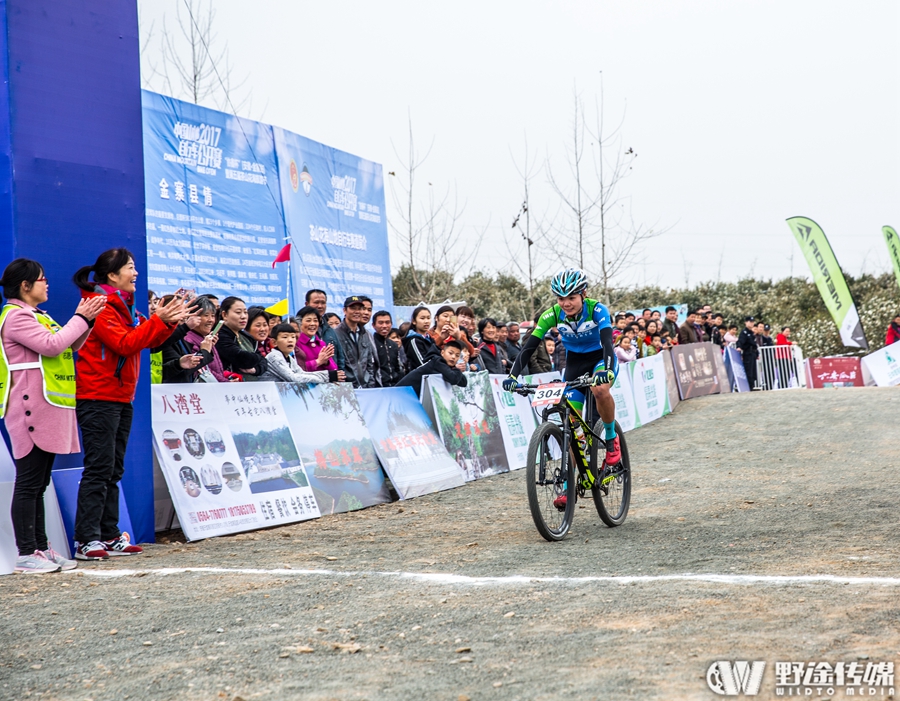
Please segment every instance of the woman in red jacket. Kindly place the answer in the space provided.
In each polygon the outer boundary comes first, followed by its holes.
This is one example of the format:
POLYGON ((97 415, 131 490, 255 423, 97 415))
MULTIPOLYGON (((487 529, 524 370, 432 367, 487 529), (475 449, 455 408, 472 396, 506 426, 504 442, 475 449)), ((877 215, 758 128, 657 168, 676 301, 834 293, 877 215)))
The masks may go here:
POLYGON ((128 536, 119 532, 118 483, 124 473, 124 459, 133 416, 133 401, 140 368, 140 351, 161 345, 188 313, 183 299, 175 297, 167 304, 160 304, 149 320, 134 309, 134 295, 137 276, 132 255, 123 247, 101 253, 94 265, 78 269, 73 279, 85 299, 101 295, 106 296, 106 306, 97 318, 93 331, 79 352, 76 362, 76 412, 84 449, 84 469, 79 489, 74 535, 76 550, 75 557, 82 560, 100 560, 109 556, 139 554, 143 549, 130 543, 128 536), (93 282, 88 279, 93 272, 93 282))
POLYGON ((886 334, 885 345, 891 345, 899 341, 900 341, 900 314, 897 314, 889 324, 886 334))

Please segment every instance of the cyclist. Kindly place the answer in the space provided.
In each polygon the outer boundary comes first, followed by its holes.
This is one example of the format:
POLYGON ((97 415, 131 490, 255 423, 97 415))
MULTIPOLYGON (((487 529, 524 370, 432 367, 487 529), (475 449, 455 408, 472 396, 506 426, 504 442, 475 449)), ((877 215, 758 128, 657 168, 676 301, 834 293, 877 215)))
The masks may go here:
MULTIPOLYGON (((587 277, 581 269, 565 268, 551 279, 551 290, 558 302, 540 316, 532 334, 522 348, 511 369, 510 376, 502 382, 503 390, 514 391, 518 385, 518 377, 545 336, 553 327, 558 328, 560 339, 566 351, 565 380, 570 381, 587 374, 593 375, 592 393, 605 429, 606 464, 612 466, 621 460, 620 442, 615 430, 615 402, 609 391, 618 373, 618 363, 614 350, 609 310, 598 301, 584 296, 588 285, 587 277)), ((566 389, 566 396, 579 412, 583 411, 585 395, 578 389, 566 389)), ((555 507, 565 509, 567 496, 563 495, 554 500, 555 507)))

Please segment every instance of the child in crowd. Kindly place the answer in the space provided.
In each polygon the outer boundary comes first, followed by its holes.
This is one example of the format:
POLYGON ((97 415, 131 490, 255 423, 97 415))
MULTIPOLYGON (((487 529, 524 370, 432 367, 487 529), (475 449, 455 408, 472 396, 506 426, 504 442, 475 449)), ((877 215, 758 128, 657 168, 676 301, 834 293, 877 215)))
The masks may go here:
POLYGON ((410 372, 397 383, 396 387, 408 386, 413 388, 417 396, 421 396, 422 378, 426 375, 440 374, 449 384, 463 387, 467 387, 467 380, 464 374, 456 367, 463 349, 462 343, 456 340, 448 340, 443 345, 438 356, 432 356, 422 365, 410 372))
POLYGON ((638 357, 644 357, 644 346, 647 342, 647 332, 645 328, 641 328, 639 324, 639 328, 637 330, 634 345, 637 351, 638 357))
POLYGON ((632 339, 627 333, 623 333, 616 341, 615 346, 615 353, 620 363, 629 362, 635 360, 637 356, 637 349, 632 344, 632 339))
POLYGON ((398 356, 401 368, 405 375, 407 365, 407 359, 405 351, 403 347, 401 334, 399 328, 392 328, 388 336, 388 339, 394 342, 398 347, 398 356))
POLYGON ((274 348, 267 358, 268 362, 268 370, 260 377, 260 381, 293 382, 316 384, 343 380, 341 371, 331 370, 308 372, 301 369, 293 355, 296 346, 298 334, 290 324, 281 323, 275 326, 271 333, 274 338, 274 348))
POLYGON ((637 324, 633 323, 629 323, 625 328, 623 332, 623 336, 628 336, 631 340, 632 344, 634 344, 636 340, 637 334, 639 328, 637 324))
POLYGON ((556 349, 556 343, 554 339, 549 337, 545 337, 544 344, 551 361, 551 371, 558 369, 556 363, 556 359, 555 355, 556 349))
POLYGON ((627 324, 624 314, 620 313, 616 315, 614 327, 612 332, 614 341, 622 334, 627 324))

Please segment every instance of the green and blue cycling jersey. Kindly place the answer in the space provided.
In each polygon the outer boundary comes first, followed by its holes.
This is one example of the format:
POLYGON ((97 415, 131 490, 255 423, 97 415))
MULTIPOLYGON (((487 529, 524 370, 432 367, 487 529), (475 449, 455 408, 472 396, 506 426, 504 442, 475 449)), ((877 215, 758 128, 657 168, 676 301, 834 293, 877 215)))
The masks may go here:
MULTIPOLYGON (((546 335, 554 326, 558 329, 561 341, 566 351, 565 380, 570 381, 589 373, 595 376, 612 371, 613 376, 617 375, 618 363, 613 349, 611 320, 608 309, 597 300, 585 298, 580 315, 570 319, 557 303, 539 317, 534 330, 525 343, 510 372, 512 377, 518 377, 523 371, 531 357, 546 335)), ((578 390, 567 390, 567 398, 580 409, 584 399, 583 393, 578 390)))

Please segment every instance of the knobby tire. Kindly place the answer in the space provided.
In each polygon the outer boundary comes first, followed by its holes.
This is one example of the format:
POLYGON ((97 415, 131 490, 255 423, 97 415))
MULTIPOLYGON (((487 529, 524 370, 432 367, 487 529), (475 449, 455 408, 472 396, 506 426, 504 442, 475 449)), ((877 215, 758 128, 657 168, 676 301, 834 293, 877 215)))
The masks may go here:
POLYGON ((529 444, 526 468, 526 479, 529 508, 536 527, 541 536, 550 542, 559 541, 566 537, 573 520, 576 497, 576 481, 574 465, 570 451, 562 452, 563 436, 561 427, 554 423, 547 421, 538 426, 533 435, 529 444), (567 495, 566 509, 562 513, 552 505, 553 500, 563 492, 567 495), (542 460, 545 467, 544 481, 550 484, 538 484, 542 460), (554 444, 558 447, 559 459, 551 458, 550 447, 554 444))
MULTIPOLYGON (((592 451, 591 468, 593 472, 594 482, 591 491, 598 514, 603 523, 611 528, 621 525, 626 519, 630 505, 631 489, 632 483, 631 479, 630 462, 626 441, 620 425, 616 421, 616 431, 619 438, 622 457, 620 466, 615 469, 613 479, 606 485, 607 489, 605 494, 601 483, 606 475, 602 471, 605 454, 605 447, 601 448, 595 438, 592 442, 592 451)), ((602 420, 598 420, 594 428, 594 433, 603 437, 605 429, 602 420)))

